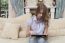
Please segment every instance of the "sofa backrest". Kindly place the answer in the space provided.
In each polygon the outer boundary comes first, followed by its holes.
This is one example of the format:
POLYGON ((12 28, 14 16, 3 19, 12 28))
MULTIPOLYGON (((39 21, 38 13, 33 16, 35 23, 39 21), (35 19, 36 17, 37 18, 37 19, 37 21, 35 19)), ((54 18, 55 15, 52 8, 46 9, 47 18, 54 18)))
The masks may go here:
POLYGON ((26 15, 22 15, 18 17, 14 18, 0 18, 0 30, 2 30, 2 28, 3 28, 5 23, 8 22, 21 24, 25 22, 27 22, 25 21, 31 17, 31 14, 24 14, 26 15))
MULTIPOLYGON (((60 18, 62 19, 50 19, 49 22, 48 35, 51 36, 52 36, 65 35, 65 18, 60 18)), ((29 19, 31 16, 31 14, 27 14, 14 18, 0 18, 0 30, 2 30, 2 28, 3 28, 5 23, 8 22, 16 23, 21 24, 25 23, 27 19, 29 19)))
POLYGON ((61 35, 59 36, 64 35, 65 35, 65 18, 61 18, 59 19, 50 19, 49 23, 48 34, 50 36, 56 36, 61 35))

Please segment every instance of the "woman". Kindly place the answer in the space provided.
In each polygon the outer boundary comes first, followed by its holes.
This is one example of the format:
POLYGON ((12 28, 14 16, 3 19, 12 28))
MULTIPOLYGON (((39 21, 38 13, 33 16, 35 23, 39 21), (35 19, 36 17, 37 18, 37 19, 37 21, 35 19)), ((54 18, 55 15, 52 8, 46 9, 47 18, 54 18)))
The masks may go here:
POLYGON ((48 27, 48 20, 49 20, 47 8, 43 3, 41 4, 39 4, 36 10, 36 14, 34 16, 33 15, 31 19, 27 21, 28 26, 30 27, 29 32, 30 38, 29 43, 46 43, 46 41, 44 37, 42 36, 47 35, 48 27), (37 35, 37 36, 36 37, 36 35, 37 35))

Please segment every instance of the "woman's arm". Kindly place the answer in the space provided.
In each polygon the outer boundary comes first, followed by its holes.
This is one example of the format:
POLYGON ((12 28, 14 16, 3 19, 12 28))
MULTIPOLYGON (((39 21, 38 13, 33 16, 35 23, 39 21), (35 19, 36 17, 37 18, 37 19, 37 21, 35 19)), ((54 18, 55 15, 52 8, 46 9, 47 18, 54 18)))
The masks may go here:
POLYGON ((44 35, 48 35, 48 27, 45 27, 44 35))
POLYGON ((48 24, 45 24, 45 26, 44 35, 48 35, 48 24))
POLYGON ((27 30, 29 37, 31 35, 35 35, 35 32, 30 28, 32 27, 28 25, 28 32, 27 30))

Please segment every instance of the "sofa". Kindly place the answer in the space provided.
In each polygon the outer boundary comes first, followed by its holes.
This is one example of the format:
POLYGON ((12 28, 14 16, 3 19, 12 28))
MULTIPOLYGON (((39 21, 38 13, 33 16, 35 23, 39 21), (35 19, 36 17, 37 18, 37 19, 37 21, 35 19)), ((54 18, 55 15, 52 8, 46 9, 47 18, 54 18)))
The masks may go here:
MULTIPOLYGON (((29 37, 27 36, 28 35, 27 33, 28 33, 28 29, 27 29, 28 28, 26 23, 26 20, 28 20, 31 17, 31 14, 26 14, 15 18, 0 18, 0 43, 29 43, 29 37), (14 28, 11 27, 14 27, 14 28), (9 25, 11 25, 9 26, 9 25), (19 28, 19 27, 21 27, 19 28), (13 26, 12 26, 13 25, 13 26), (15 28, 15 29, 14 29, 15 28), (16 31, 15 30, 16 30, 16 31)), ((49 28, 48 28, 48 40, 47 41, 48 41, 48 43, 65 43, 65 18, 60 18, 60 19, 51 19, 49 20, 49 28)))
POLYGON ((48 42, 51 43, 65 43, 65 18, 61 18, 57 19, 50 19, 49 23, 48 34, 48 42))

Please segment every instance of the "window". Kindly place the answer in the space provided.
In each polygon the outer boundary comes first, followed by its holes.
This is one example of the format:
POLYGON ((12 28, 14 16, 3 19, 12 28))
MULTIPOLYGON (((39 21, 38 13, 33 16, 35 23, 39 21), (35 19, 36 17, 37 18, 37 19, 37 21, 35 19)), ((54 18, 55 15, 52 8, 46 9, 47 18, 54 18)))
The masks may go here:
POLYGON ((0 17, 2 17, 7 18, 8 16, 8 0, 0 0, 0 17))

